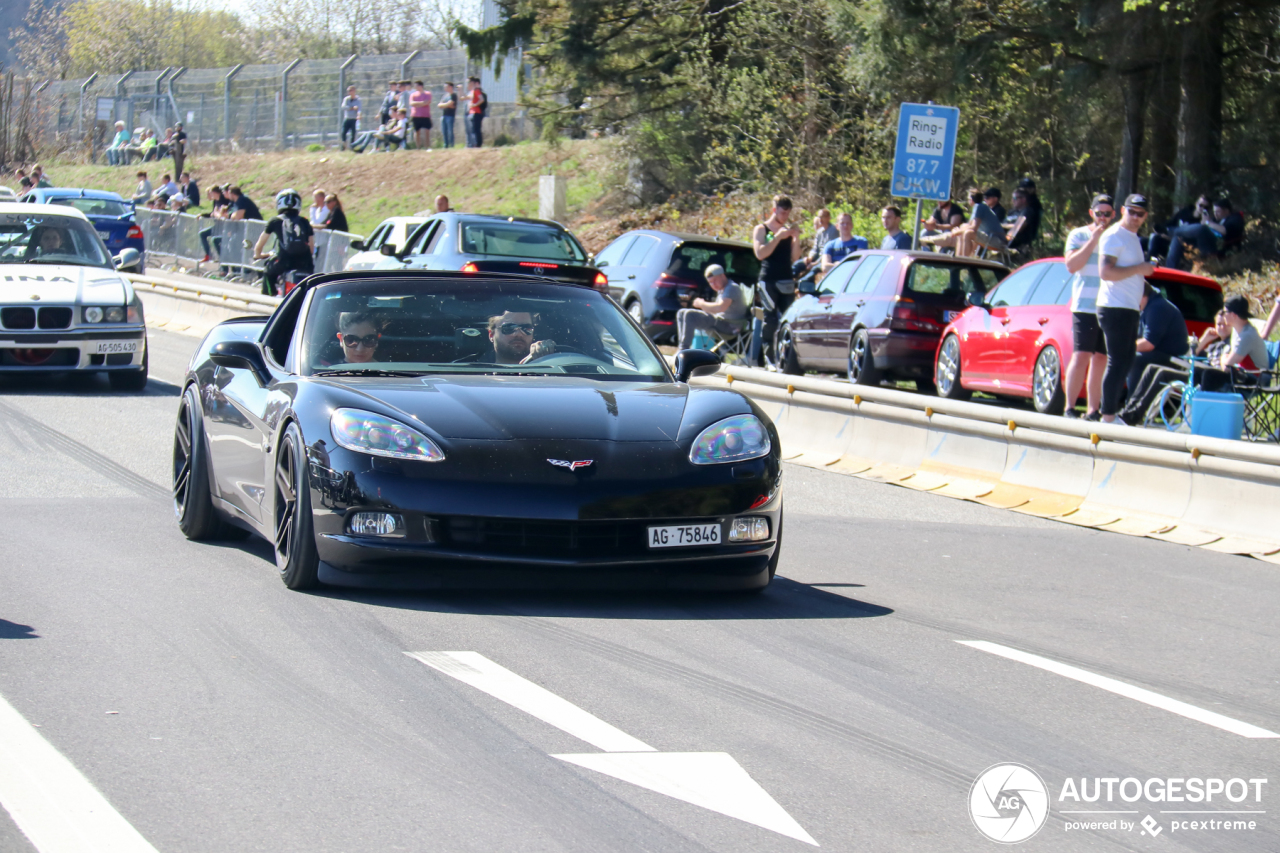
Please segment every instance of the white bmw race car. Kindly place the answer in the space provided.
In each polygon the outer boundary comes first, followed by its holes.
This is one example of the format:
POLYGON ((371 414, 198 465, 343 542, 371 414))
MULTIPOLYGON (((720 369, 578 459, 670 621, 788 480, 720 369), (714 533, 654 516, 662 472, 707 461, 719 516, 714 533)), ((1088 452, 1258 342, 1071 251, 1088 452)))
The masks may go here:
POLYGON ((129 281, 116 270, 137 263, 137 250, 126 249, 114 259, 85 215, 72 207, 0 202, 0 372, 105 371, 114 390, 140 390, 146 386, 148 366, 145 326, 141 301, 129 281))

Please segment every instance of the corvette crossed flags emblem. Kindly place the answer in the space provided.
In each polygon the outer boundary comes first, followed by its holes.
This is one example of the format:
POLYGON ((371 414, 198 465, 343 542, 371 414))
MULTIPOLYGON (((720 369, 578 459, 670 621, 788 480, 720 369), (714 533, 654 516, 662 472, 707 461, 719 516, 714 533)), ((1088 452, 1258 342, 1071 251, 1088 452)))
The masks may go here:
POLYGON ((553 459, 546 460, 554 466, 566 468, 572 471, 581 468, 587 467, 593 464, 593 460, 579 460, 573 461, 553 459))

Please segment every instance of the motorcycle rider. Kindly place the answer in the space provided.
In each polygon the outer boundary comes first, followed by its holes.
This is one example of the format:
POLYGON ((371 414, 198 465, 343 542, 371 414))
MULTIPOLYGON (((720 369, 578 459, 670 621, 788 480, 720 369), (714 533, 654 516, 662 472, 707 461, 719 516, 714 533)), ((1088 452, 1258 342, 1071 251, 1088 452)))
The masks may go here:
POLYGON ((278 215, 267 223, 254 248, 254 259, 267 259, 263 272, 262 294, 267 295, 277 295, 277 283, 284 274, 291 271, 302 273, 304 277, 314 272, 314 234, 311 224, 299 214, 301 195, 291 188, 280 190, 274 199, 278 215), (275 253, 269 256, 264 251, 269 237, 276 237, 275 253))

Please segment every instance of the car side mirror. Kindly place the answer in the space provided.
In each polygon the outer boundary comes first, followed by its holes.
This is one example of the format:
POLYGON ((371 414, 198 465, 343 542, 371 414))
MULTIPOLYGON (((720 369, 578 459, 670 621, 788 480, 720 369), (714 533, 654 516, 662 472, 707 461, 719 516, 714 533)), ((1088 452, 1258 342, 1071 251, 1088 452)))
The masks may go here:
POLYGON ((969 306, 980 307, 986 310, 987 306, 984 300, 985 294, 974 291, 967 294, 966 301, 969 306))
POLYGON ((805 295, 812 295, 816 294, 818 285, 814 278, 810 277, 806 277, 801 279, 797 284, 797 289, 800 294, 805 295))
POLYGON ((248 341, 223 341, 211 348, 208 359, 216 365, 231 369, 243 369, 251 371, 259 385, 263 387, 270 383, 272 376, 266 365, 262 351, 256 343, 248 341))
POLYGON ((675 370, 677 381, 687 383, 692 376, 709 374, 715 372, 721 364, 721 359, 716 353, 699 349, 687 349, 679 351, 675 358, 675 370))
POLYGON ((350 241, 349 245, 350 249, 358 252, 362 252, 366 250, 364 241, 360 239, 350 241))
POLYGON ((141 256, 138 250, 133 248, 126 248, 113 258, 114 267, 118 270, 132 270, 136 272, 141 256))
POLYGON ((397 250, 395 245, 390 243, 385 243, 379 248, 380 255, 393 257, 397 256, 397 250))

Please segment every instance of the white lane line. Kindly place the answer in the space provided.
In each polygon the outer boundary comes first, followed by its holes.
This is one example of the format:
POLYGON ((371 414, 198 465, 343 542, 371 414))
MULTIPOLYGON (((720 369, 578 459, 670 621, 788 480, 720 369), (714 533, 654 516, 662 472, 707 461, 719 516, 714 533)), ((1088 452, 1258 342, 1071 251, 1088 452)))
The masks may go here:
POLYGON ((35 730, 4 698, 0 696, 0 802, 39 853, 156 853, 155 848, 119 814, 89 780, 35 730))
POLYGON ((1280 738, 1280 734, 1120 681, 1046 658, 987 641, 970 641, 956 640, 961 644, 1066 677, 1157 708, 1248 738, 1280 738))
POLYGON ((431 667, 480 690, 606 752, 654 752, 653 748, 542 687, 516 674, 476 652, 425 652, 404 652, 431 667))

